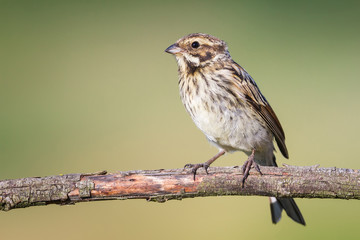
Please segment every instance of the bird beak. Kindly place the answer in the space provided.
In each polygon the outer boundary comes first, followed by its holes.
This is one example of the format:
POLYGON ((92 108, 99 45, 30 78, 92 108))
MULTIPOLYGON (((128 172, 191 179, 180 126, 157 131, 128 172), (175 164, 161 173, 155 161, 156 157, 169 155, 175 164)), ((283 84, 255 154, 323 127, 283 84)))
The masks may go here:
POLYGON ((174 44, 168 47, 165 51, 165 52, 176 55, 176 54, 181 52, 182 50, 178 45, 177 43, 174 44))

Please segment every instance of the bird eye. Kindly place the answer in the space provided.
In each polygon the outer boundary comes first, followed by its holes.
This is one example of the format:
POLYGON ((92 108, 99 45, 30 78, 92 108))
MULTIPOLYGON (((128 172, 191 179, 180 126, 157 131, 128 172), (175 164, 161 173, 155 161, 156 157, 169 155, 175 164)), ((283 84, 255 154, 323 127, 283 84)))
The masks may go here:
POLYGON ((192 47, 193 48, 198 48, 200 46, 199 42, 195 41, 194 42, 193 41, 191 45, 192 47))

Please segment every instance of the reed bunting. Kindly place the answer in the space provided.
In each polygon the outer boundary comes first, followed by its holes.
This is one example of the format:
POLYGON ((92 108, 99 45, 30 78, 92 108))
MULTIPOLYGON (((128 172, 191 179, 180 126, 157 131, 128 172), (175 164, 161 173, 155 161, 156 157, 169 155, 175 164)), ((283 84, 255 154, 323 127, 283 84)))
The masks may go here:
MULTIPOLYGON (((186 164, 185 167, 191 168, 195 178, 197 168, 204 167, 207 173, 208 167, 218 158, 227 152, 242 151, 249 156, 242 168, 243 174, 243 186, 252 166, 261 173, 259 166, 277 166, 274 154, 274 137, 282 154, 285 158, 289 157, 285 142, 285 136, 281 125, 275 113, 266 99, 262 94, 252 77, 239 65, 232 60, 225 42, 215 37, 200 33, 195 33, 181 38, 174 44, 168 47, 165 51, 175 56, 178 66, 180 97, 187 111, 196 125, 206 136, 209 142, 215 145, 220 150, 217 154, 205 163, 195 164, 186 164)), ((294 200, 290 198, 279 198, 271 197, 270 202, 272 222, 277 223, 280 219, 283 208, 289 217, 301 224, 305 225, 304 219, 294 200)))

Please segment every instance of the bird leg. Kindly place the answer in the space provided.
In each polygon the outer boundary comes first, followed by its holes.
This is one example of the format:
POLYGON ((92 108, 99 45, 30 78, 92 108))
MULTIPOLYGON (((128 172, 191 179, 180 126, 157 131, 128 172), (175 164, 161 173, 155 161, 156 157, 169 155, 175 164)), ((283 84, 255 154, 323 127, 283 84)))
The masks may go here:
POLYGON ((244 187, 245 181, 249 175, 249 172, 251 168, 251 166, 255 166, 254 167, 262 176, 262 172, 261 172, 258 164, 254 161, 255 149, 253 149, 251 155, 249 156, 247 161, 243 164, 242 168, 243 176, 242 183, 242 187, 244 187))
POLYGON ((202 167, 204 168, 207 174, 208 174, 208 172, 207 170, 212 163, 221 156, 225 154, 225 152, 226 151, 222 150, 210 159, 204 163, 194 164, 187 164, 184 166, 184 170, 186 168, 192 168, 192 172, 194 176, 194 180, 195 182, 195 177, 198 169, 202 167))

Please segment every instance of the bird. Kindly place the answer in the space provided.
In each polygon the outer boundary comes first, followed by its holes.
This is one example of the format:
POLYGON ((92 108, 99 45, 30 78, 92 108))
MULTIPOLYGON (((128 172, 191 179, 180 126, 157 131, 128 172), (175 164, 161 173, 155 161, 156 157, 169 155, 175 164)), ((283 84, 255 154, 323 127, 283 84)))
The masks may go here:
MULTIPOLYGON (((219 149, 218 153, 206 162, 195 164, 186 164, 184 168, 191 168, 195 179, 196 173, 199 168, 204 168, 207 174, 210 165, 223 154, 238 151, 244 152, 248 157, 242 168, 243 173, 242 186, 243 188, 252 166, 261 174, 260 166, 277 166, 274 151, 274 138, 280 151, 285 158, 290 158, 285 143, 285 135, 282 127, 274 111, 262 93, 254 80, 245 69, 235 62, 230 55, 227 44, 222 40, 210 35, 202 33, 192 33, 181 38, 164 50, 175 57, 178 67, 180 97, 185 108, 195 124, 205 135, 208 141, 219 149)), ((270 205, 272 221, 275 225, 281 219, 282 209, 286 212, 288 216, 296 222, 305 225, 305 221, 295 201, 291 198, 282 198, 270 197, 270 205)))

